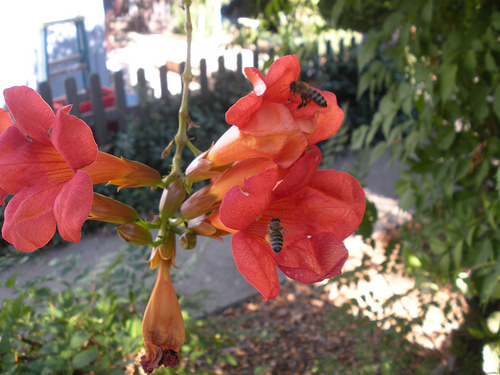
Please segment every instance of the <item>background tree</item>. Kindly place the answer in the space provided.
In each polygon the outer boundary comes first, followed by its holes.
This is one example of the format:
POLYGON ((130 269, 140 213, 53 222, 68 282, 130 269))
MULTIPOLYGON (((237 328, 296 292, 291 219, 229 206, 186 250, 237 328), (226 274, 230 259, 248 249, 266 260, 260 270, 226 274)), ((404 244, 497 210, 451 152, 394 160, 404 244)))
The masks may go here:
MULTIPOLYGON (((498 363, 500 296, 500 207, 499 198, 500 168, 499 126, 500 112, 500 89, 499 80, 500 46, 499 42, 500 16, 498 2, 476 0, 391 2, 374 10, 372 1, 341 1, 330 7, 325 0, 319 6, 328 17, 328 9, 337 10, 335 17, 343 27, 359 27, 358 17, 367 9, 373 14, 382 15, 373 22, 358 55, 359 73, 358 96, 382 88, 387 90, 371 123, 356 129, 352 143, 365 147, 373 146, 374 135, 381 131, 385 138, 373 148, 373 160, 387 149, 408 166, 396 186, 402 209, 414 209, 414 219, 400 233, 400 255, 417 278, 417 285, 430 281, 437 286, 450 282, 464 293, 469 302, 470 313, 462 328, 467 335, 479 341, 480 345, 470 344, 473 340, 461 345, 474 358, 492 353, 498 363)), ((478 368, 470 367, 471 373, 478 373, 478 368)))

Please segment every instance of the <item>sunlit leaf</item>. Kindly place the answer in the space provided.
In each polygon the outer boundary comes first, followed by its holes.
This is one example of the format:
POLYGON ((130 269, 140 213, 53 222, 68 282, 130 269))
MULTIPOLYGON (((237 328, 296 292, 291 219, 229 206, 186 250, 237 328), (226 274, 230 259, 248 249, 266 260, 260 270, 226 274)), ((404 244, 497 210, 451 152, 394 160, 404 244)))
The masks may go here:
POLYGON ((81 369, 88 365, 97 359, 98 355, 97 351, 96 353, 96 348, 92 346, 88 348, 82 352, 76 354, 72 361, 72 366, 76 369, 81 369))

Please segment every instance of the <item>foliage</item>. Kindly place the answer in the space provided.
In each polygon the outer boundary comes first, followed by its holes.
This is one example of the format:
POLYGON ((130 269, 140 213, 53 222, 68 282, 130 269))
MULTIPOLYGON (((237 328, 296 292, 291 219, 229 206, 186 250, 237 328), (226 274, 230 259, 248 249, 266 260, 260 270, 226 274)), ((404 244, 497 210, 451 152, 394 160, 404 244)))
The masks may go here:
POLYGON ((362 32, 366 32, 373 29, 379 29, 385 20, 389 13, 399 6, 400 1, 396 0, 387 1, 369 0, 371 1, 353 0, 319 0, 318 6, 324 18, 332 28, 353 29, 362 32))
MULTIPOLYGON (((155 272, 149 272, 141 276, 146 271, 144 263, 148 249, 134 247, 99 260, 99 265, 78 270, 79 258, 75 257, 53 261, 54 272, 41 279, 29 281, 19 286, 14 273, 8 280, 2 280, 2 286, 10 289, 14 296, 2 302, 0 312, 0 373, 5 374, 105 374, 124 374, 126 369, 133 370, 137 364, 137 356, 142 347, 141 328, 142 314, 153 285, 155 272)), ((229 360, 216 349, 228 344, 229 338, 223 338, 207 327, 205 321, 194 319, 185 312, 187 342, 183 350, 189 350, 188 356, 204 355, 207 361, 216 359, 220 361, 229 360)), ((8 259, 0 259, 0 271, 13 265, 8 259)))
MULTIPOLYGON (((4 374, 80 374, 86 373, 123 374, 124 367, 133 362, 141 341, 141 315, 136 309, 146 302, 145 298, 148 294, 140 291, 152 288, 152 279, 139 278, 132 268, 121 264, 124 253, 110 264, 103 259, 94 272, 89 268, 71 278, 71 282, 64 281, 52 275, 17 286, 15 274, 5 282, 5 287, 11 288, 16 297, 3 301, 0 316, 0 367, 4 374), (54 282, 59 282, 62 287, 60 293, 53 289, 54 282)), ((77 257, 54 265, 62 277, 73 274, 78 262, 77 257)), ((144 266, 136 260, 142 257, 135 255, 135 263, 144 266)))
POLYGON ((498 347, 500 332, 488 321, 498 322, 500 290, 500 197, 499 193, 500 173, 499 165, 500 155, 499 135, 500 101, 499 69, 500 63, 500 12, 497 2, 472 0, 435 2, 426 0, 417 0, 410 2, 403 2, 385 18, 382 27, 371 32, 358 54, 358 68, 361 74, 358 89, 358 98, 371 90, 385 86, 387 90, 370 125, 362 127, 354 136, 353 143, 359 147, 370 145, 375 134, 381 131, 385 139, 373 149, 373 159, 389 148, 409 167, 395 187, 400 196, 400 207, 415 210, 414 220, 401 232, 402 256, 419 281, 430 280, 438 286, 449 281, 461 289, 470 300, 478 299, 480 305, 473 318, 465 323, 468 332, 492 347, 498 347), (395 72, 406 79, 395 80, 395 72), (493 312, 486 304, 496 306, 493 312), (395 120, 403 114, 404 121, 395 120))
MULTIPOLYGON (((248 13, 247 17, 255 17, 260 23, 256 31, 246 26, 238 26, 238 34, 235 43, 245 46, 252 44, 256 45, 258 49, 269 51, 271 48, 271 55, 275 54, 281 56, 293 53, 297 54, 301 61, 317 53, 318 41, 326 30, 324 21, 317 6, 317 1, 311 0, 267 0, 258 2, 255 9, 244 10, 248 13)), ((245 2, 245 7, 252 2, 245 2)), ((272 58, 268 63, 272 62, 272 58)))

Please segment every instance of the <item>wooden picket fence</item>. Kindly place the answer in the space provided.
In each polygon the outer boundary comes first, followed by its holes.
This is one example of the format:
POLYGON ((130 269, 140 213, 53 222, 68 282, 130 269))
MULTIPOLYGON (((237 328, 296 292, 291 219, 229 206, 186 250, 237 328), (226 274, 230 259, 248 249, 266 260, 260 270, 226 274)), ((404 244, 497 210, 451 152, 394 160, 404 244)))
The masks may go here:
MULTIPOLYGON (((112 81, 114 102, 111 106, 106 102, 110 97, 106 95, 106 91, 111 89, 101 87, 99 75, 93 73, 89 75, 89 89, 84 93, 77 92, 75 79, 71 77, 67 78, 64 82, 65 99, 64 103, 53 99, 49 82, 41 82, 38 86, 38 91, 42 97, 52 108, 57 110, 62 104, 73 104, 70 113, 82 119, 92 128, 96 142, 100 147, 104 146, 110 141, 110 131, 127 131, 127 117, 142 107, 141 101, 147 98, 143 95, 138 95, 139 103, 130 106, 126 101, 125 84, 122 70, 113 74, 112 81), (91 109, 83 112, 79 109, 81 104, 91 105, 91 109)), ((218 57, 218 69, 215 73, 218 79, 239 80, 244 80, 242 53, 236 55, 236 72, 226 69, 224 56, 218 57)), ((209 98, 209 78, 207 74, 207 64, 205 59, 201 59, 199 65, 199 75, 196 79, 200 85, 200 89, 197 94, 209 98)), ((162 99, 167 99, 171 96, 168 87, 167 74, 169 70, 166 65, 159 67, 159 75, 162 99)), ((137 88, 147 88, 148 84, 145 77, 145 72, 142 68, 137 71, 137 88)), ((259 52, 254 49, 253 60, 253 66, 258 68, 259 58, 259 52)), ((326 47, 326 56, 332 56, 332 48, 328 41, 326 47)), ((175 71, 180 74, 184 71, 184 63, 180 63, 175 71)), ((343 53, 343 40, 339 44, 341 56, 343 53)))
MULTIPOLYGON (((124 76, 122 71, 113 73, 112 80, 113 90, 101 87, 99 74, 89 73, 88 90, 78 93, 75 80, 72 76, 65 79, 64 83, 65 101, 53 99, 49 82, 41 82, 38 86, 38 92, 54 111, 63 105, 72 104, 73 106, 69 113, 83 119, 92 129, 98 146, 105 146, 109 141, 111 131, 127 131, 127 117, 136 111, 143 104, 139 101, 147 99, 142 95, 138 95, 139 103, 130 106, 126 100, 124 76), (82 112, 80 105, 92 109, 82 112), (114 103, 109 103, 109 98, 114 98, 114 103)), ((244 79, 242 54, 237 54, 236 71, 230 71, 226 69, 224 56, 218 57, 218 66, 217 77, 231 77, 231 79, 244 79)), ((199 65, 200 73, 196 78, 200 85, 199 95, 208 97, 209 90, 209 78, 207 74, 207 64, 205 59, 201 59, 199 65)), ((168 99, 171 95, 168 88, 167 74, 169 70, 166 65, 159 67, 159 75, 162 99, 168 99)), ((148 88, 148 83, 146 79, 144 69, 140 68, 137 72, 137 87, 148 88)), ((181 63, 176 70, 180 75, 184 70, 185 63, 181 63)), ((258 67, 258 53, 254 53, 253 65, 258 67)))

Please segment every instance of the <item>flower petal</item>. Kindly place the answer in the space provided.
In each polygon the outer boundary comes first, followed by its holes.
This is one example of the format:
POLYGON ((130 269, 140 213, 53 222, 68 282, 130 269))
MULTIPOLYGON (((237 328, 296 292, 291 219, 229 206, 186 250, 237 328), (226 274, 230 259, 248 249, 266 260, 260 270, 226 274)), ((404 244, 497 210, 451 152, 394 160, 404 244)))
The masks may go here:
POLYGON ((344 112, 337 104, 337 100, 335 94, 325 91, 319 91, 327 101, 327 107, 319 109, 317 120, 316 130, 312 136, 308 140, 308 145, 312 145, 329 138, 335 134, 341 126, 344 119, 344 112))
POLYGON ((331 217, 329 222, 336 230, 324 230, 335 233, 341 240, 352 234, 362 221, 365 210, 365 194, 362 187, 355 178, 344 172, 332 170, 319 170, 315 175, 309 187, 314 190, 317 196, 323 195, 327 195, 336 202, 333 211, 330 212, 331 217))
POLYGON ((253 89, 256 95, 259 96, 263 95, 266 89, 266 85, 264 81, 264 77, 261 71, 254 67, 248 67, 244 69, 244 73, 245 75, 253 85, 253 89))
POLYGON ((339 275, 348 256, 348 252, 341 240, 331 233, 320 233, 309 238, 305 237, 294 239, 291 245, 287 245, 276 257, 278 266, 283 273, 289 277, 304 284, 309 284, 317 282, 339 275))
POLYGON ((247 235, 243 232, 239 232, 234 234, 231 240, 231 246, 236 265, 239 271, 251 285, 252 285, 261 293, 264 300, 274 299, 278 294, 280 289, 279 279, 277 275, 276 264, 271 253, 267 250, 268 244, 262 239, 247 235))
POLYGON ((278 166, 273 162, 266 158, 254 158, 252 159, 247 159, 236 162, 217 179, 211 186, 209 190, 210 194, 216 195, 218 200, 222 200, 223 196, 231 187, 236 185, 243 186, 243 180, 264 170, 271 168, 275 168, 278 166))
POLYGON ((234 186, 226 192, 223 199, 219 210, 221 222, 227 227, 238 230, 243 230, 265 211, 271 200, 271 194, 278 178, 278 172, 276 168, 271 168, 250 177, 243 181, 243 190, 238 186, 234 186))
POLYGON ((29 187, 41 183, 46 184, 48 180, 69 180, 72 176, 71 171, 52 145, 33 141, 29 141, 27 137, 19 130, 17 126, 11 126, 0 134, 0 186, 10 194, 14 194, 25 187, 29 187))
POLYGON ((56 224, 52 208, 54 201, 59 190, 56 186, 49 190, 44 186, 38 186, 31 188, 26 188, 20 191, 11 199, 6 208, 4 214, 5 217, 2 230, 2 235, 4 239, 13 244, 15 248, 21 251, 30 252, 47 244, 54 234, 56 228, 56 224))
POLYGON ((316 146, 314 146, 290 168, 286 176, 281 183, 277 186, 273 192, 273 199, 278 200, 290 195, 308 185, 314 176, 321 161, 321 150, 316 146))
POLYGON ((54 213, 58 228, 59 233, 64 240, 72 242, 79 242, 81 235, 81 228, 85 220, 87 219, 91 209, 93 196, 92 181, 88 174, 82 171, 78 171, 70 181, 66 183, 55 200, 54 205, 54 213))
POLYGON ((5 190, 0 187, 0 205, 4 205, 5 203, 5 198, 9 195, 5 190))
POLYGON ((69 115, 70 106, 66 106, 57 112, 51 134, 51 141, 62 157, 73 171, 75 171, 93 163, 97 156, 98 149, 91 130, 86 123, 75 116, 69 115))
POLYGON ((52 126, 55 115, 49 105, 42 99, 40 95, 30 88, 25 86, 18 86, 9 88, 4 90, 4 98, 8 108, 13 117, 16 124, 21 131, 26 134, 32 139, 46 144, 50 142, 49 140, 50 134, 49 132, 52 126))
POLYGON ((308 186, 284 198, 273 202, 267 209, 270 213, 282 215, 281 220, 286 230, 292 233, 310 236, 322 232, 329 232, 335 234, 339 239, 343 240, 353 232, 361 222, 365 208, 364 191, 356 180, 346 173, 332 170, 316 171, 313 179, 308 186))
POLYGON ((226 113, 226 121, 230 124, 241 128, 245 127, 251 115, 257 111, 261 105, 269 102, 273 102, 285 104, 289 95, 289 86, 291 82, 297 80, 300 73, 300 64, 296 55, 288 55, 277 60, 271 65, 265 79, 261 72, 255 68, 245 68, 245 74, 252 83, 255 91, 237 101, 226 113))
POLYGON ((12 125, 14 124, 11 118, 9 113, 5 110, 1 108, 0 109, 0 133, 1 133, 6 129, 12 125))
POLYGON ((285 106, 277 103, 270 103, 261 106, 258 112, 250 118, 245 128, 231 127, 216 143, 207 155, 207 159, 213 161, 215 166, 219 166, 250 158, 265 157, 271 159, 283 168, 288 168, 300 157, 307 144, 307 140, 285 106))
POLYGON ((287 55, 276 60, 270 67, 265 79, 267 88, 266 92, 266 96, 274 101, 284 102, 289 95, 289 86, 292 81, 296 81, 298 78, 301 70, 300 63, 296 55, 287 55))
POLYGON ((243 128, 247 123, 250 116, 258 110, 262 104, 262 97, 258 96, 254 93, 251 93, 246 96, 238 100, 234 105, 230 107, 225 116, 227 123, 238 127, 243 128))

